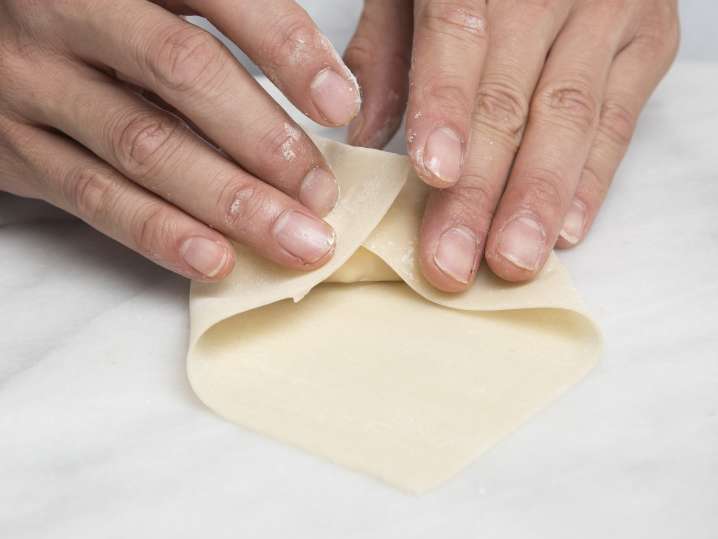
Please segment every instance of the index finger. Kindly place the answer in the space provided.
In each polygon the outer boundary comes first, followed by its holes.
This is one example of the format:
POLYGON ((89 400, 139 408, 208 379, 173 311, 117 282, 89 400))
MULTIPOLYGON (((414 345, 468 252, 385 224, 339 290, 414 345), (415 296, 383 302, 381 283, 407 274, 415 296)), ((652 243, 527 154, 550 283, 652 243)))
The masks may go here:
POLYGON ((318 123, 330 126, 346 125, 359 111, 361 99, 357 81, 338 54, 331 42, 322 34, 304 9, 292 0, 265 0, 259 3, 254 0, 186 0, 186 4, 208 19, 244 51, 262 70, 273 83, 306 115, 318 123))
POLYGON ((334 206, 337 194, 336 181, 330 168, 312 141, 246 71, 222 44, 207 32, 182 20, 156 5, 140 0, 127 0, 121 3, 98 0, 98 10, 70 10, 62 23, 78 30, 67 32, 70 49, 86 60, 107 65, 130 79, 142 84, 179 111, 248 172, 299 200, 319 215, 324 215, 334 206), (96 47, 97 42, 107 46, 96 47))

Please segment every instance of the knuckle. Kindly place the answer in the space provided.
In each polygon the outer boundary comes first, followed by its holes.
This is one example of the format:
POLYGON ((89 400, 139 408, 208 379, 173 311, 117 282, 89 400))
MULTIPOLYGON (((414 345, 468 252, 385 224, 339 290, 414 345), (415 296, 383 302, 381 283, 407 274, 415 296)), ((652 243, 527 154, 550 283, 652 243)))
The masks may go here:
POLYGON ((437 108, 442 114, 462 119, 469 117, 472 109, 472 101, 455 75, 443 74, 439 74, 428 81, 425 86, 423 93, 424 101, 437 108))
POLYGON ((286 169, 286 167, 277 166, 278 163, 284 163, 295 160, 300 156, 306 153, 304 147, 306 141, 301 130, 297 127, 285 121, 280 124, 276 122, 271 122, 272 124, 257 140, 257 149, 260 160, 264 163, 265 167, 271 170, 286 169))
POLYGON ((594 200, 601 200, 607 191, 612 178, 599 174, 593 164, 587 163, 583 170, 581 180, 580 190, 582 193, 582 198, 584 202, 594 200))
POLYGON ((481 84, 477 93, 475 121, 505 136, 514 147, 518 147, 527 122, 529 110, 529 100, 512 84, 497 82, 487 82, 481 84))
POLYGON ((92 223, 102 220, 102 216, 107 213, 112 206, 112 202, 115 198, 114 182, 107 174, 97 169, 83 167, 71 170, 63 179, 60 186, 61 195, 70 208, 74 209, 81 218, 92 223))
POLYGON ((123 117, 111 127, 109 136, 116 160, 127 174, 138 179, 142 179, 168 159, 177 147, 179 143, 178 131, 181 125, 180 120, 172 116, 139 112, 134 112, 123 117))
POLYGON ((467 41, 473 44, 486 40, 488 36, 488 28, 487 19, 479 8, 477 2, 443 1, 431 1, 426 4, 420 19, 424 29, 430 32, 443 35, 466 42, 467 41))
POLYGON ((222 73, 227 62, 222 46, 208 33, 190 25, 182 25, 159 35, 148 48, 147 59, 149 69, 163 86, 177 92, 188 92, 195 89, 204 89, 214 83, 218 77, 222 73))
POLYGON ((135 249, 149 255, 153 258, 157 258, 157 252, 163 250, 164 246, 171 243, 174 237, 173 221, 167 208, 160 202, 148 202, 137 208, 131 218, 130 229, 131 240, 135 249))
POLYGON ((224 225, 233 229, 241 233, 249 229, 254 221, 255 222, 265 206, 265 200, 260 190, 251 185, 244 179, 229 180, 224 187, 220 190, 217 205, 220 209, 224 225))
POLYGON ((601 111, 601 120, 599 129, 604 136, 608 138, 611 142, 620 147, 625 147, 629 145, 635 129, 636 121, 636 115, 620 102, 620 101, 610 98, 605 101, 601 111))
POLYGON ((532 109, 533 113, 541 119, 555 123, 575 130, 581 135, 585 135, 592 131, 596 124, 598 118, 600 107, 597 99, 593 93, 588 82, 580 77, 578 78, 551 82, 539 90, 535 99, 532 109))
POLYGON ((525 174, 522 179, 523 203, 531 208, 548 214, 557 219, 562 215, 562 208, 567 207, 568 201, 568 196, 561 187, 566 182, 556 173, 547 169, 534 169, 525 174))
POLYGON ((649 30, 644 30, 635 38, 634 43, 641 55, 646 61, 655 62, 657 54, 672 61, 678 51, 680 43, 680 28, 677 23, 666 27, 657 25, 649 30))
POLYGON ((474 208, 487 205, 491 198, 491 191, 488 187, 489 183, 488 178, 474 174, 465 174, 459 183, 448 190, 452 198, 467 208, 474 208))
POLYGON ((465 174, 459 183, 447 190, 446 196, 451 197, 452 204, 455 208, 455 212, 465 219, 470 221, 476 223, 481 230, 487 230, 490 224, 494 196, 488 178, 479 175, 471 174, 465 174))
POLYGON ((276 21, 272 32, 268 32, 259 47, 261 61, 264 67, 275 69, 285 65, 300 65, 310 60, 314 53, 316 34, 312 25, 305 17, 294 13, 290 13, 280 18, 276 21))

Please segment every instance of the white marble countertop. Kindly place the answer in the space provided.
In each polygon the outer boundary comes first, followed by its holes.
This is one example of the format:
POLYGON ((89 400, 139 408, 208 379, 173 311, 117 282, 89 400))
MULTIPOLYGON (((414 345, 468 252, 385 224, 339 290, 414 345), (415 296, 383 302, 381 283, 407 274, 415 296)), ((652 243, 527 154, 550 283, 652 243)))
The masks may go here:
POLYGON ((718 534, 718 269, 718 64, 678 64, 649 105, 632 148, 592 234, 579 250, 560 254, 605 332, 606 348, 602 363, 586 380, 443 487, 422 497, 407 496, 379 483, 231 425, 206 410, 192 394, 183 372, 187 332, 187 283, 155 267, 83 225, 39 204, 0 194, 0 538, 249 537, 275 538, 527 538, 715 538, 718 534))

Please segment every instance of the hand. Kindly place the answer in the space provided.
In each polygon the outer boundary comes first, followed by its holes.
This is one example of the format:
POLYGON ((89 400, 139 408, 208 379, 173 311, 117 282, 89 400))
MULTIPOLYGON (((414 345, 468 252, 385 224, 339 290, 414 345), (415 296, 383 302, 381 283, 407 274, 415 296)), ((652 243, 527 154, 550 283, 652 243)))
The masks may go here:
POLYGON ((355 80, 329 43, 319 32, 306 13, 291 0, 198 0, 151 2, 144 0, 79 0, 71 2, 31 2, 24 0, 0 0, 0 190, 45 200, 76 215, 98 229, 174 272, 196 279, 218 280, 230 272, 235 260, 229 239, 248 245, 267 258, 293 269, 312 269, 325 263, 333 252, 334 232, 321 218, 336 202, 338 184, 315 145, 214 37, 177 16, 194 12, 207 17, 247 53, 302 111, 317 122, 330 126, 347 124, 358 111, 360 100, 355 80))
POLYGON ((375 147, 385 145, 399 125, 407 98, 406 141, 416 172, 434 189, 428 200, 420 235, 420 261, 425 277, 439 289, 454 292, 465 289, 473 280, 483 253, 492 271, 508 281, 523 281, 536 276, 554 247, 567 248, 581 242, 593 222, 631 138, 639 112, 675 57, 679 36, 676 0, 414 0, 366 0, 363 16, 344 57, 358 77, 364 91, 364 107, 350 128, 350 143, 375 147))

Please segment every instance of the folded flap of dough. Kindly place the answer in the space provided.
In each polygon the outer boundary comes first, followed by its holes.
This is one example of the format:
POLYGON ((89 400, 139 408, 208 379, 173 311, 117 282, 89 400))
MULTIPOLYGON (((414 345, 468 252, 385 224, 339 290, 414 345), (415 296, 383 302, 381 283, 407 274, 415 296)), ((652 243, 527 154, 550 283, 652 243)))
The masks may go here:
POLYGON ((191 340, 192 344, 213 325, 227 317, 288 298, 299 300, 310 290, 338 270, 354 254, 383 218, 406 182, 410 172, 409 163, 404 157, 386 152, 361 148, 353 148, 321 138, 317 143, 336 174, 339 185, 340 196, 336 208, 326 219, 335 229, 337 236, 336 250, 331 260, 321 268, 308 273, 279 268, 274 264, 258 257, 242 245, 235 245, 238 262, 232 274, 219 284, 192 283, 190 308, 191 318, 191 340))
POLYGON ((282 270, 237 245, 238 263, 232 275, 221 284, 193 284, 190 298, 191 332, 187 374, 198 397, 219 414, 235 422, 379 478, 406 491, 420 492, 443 482, 582 377, 594 365, 600 350, 600 339, 564 269, 553 254, 538 279, 520 286, 504 283, 482 268, 474 285, 461 295, 439 293, 421 277, 415 255, 418 227, 427 190, 412 173, 407 158, 384 152, 348 147, 320 139, 319 145, 340 182, 340 202, 327 219, 335 228, 338 240, 334 258, 324 267, 308 274, 282 270))

